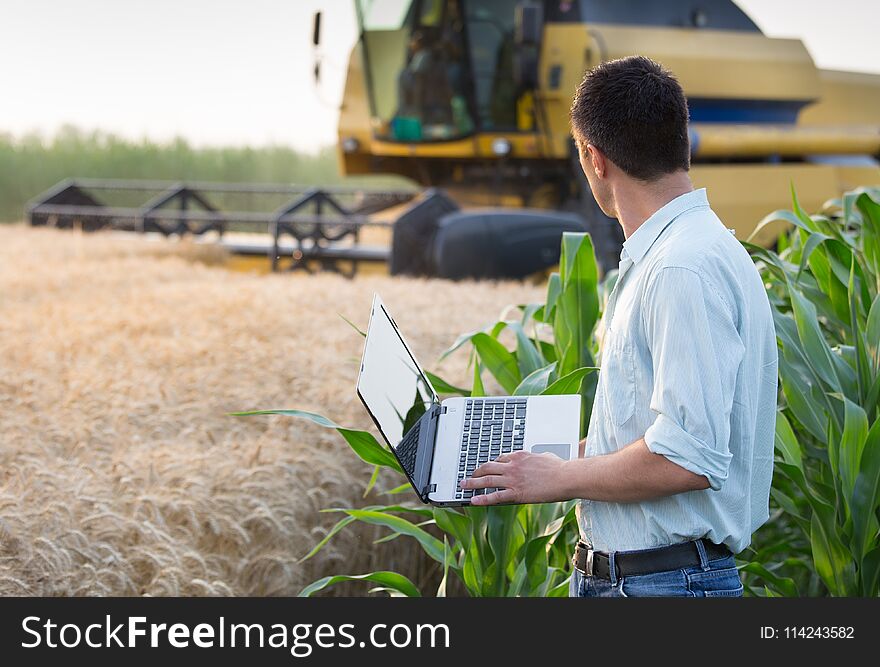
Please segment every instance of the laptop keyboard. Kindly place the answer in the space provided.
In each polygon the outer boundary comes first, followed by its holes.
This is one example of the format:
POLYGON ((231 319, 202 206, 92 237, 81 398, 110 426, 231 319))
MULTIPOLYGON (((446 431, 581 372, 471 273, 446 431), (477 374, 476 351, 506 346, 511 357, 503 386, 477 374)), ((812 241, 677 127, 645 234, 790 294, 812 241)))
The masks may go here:
MULTIPOLYGON (((523 450, 527 397, 508 397, 495 399, 487 398, 467 399, 461 444, 458 475, 458 482, 471 475, 478 466, 503 454, 523 450)), ((495 488, 462 490, 456 487, 456 499, 466 500, 474 496, 494 492, 495 488)))
POLYGON ((398 458, 405 471, 411 476, 414 474, 416 455, 417 454, 421 421, 417 421, 410 429, 395 449, 398 458))

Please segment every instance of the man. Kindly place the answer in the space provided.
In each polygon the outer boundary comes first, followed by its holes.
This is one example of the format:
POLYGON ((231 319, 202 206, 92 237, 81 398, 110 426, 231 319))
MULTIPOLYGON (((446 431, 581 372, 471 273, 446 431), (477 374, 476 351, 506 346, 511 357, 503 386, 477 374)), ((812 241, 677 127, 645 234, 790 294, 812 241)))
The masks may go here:
POLYGON ((581 541, 576 552, 570 593, 574 596, 740 596, 743 590, 732 556, 749 545, 751 533, 767 520, 775 421, 777 362, 775 335, 768 299, 757 271, 745 250, 710 209, 705 190, 693 190, 689 177, 688 111, 683 91, 671 73, 645 57, 632 57, 601 64, 588 73, 578 89, 571 110, 572 133, 579 151, 581 166, 602 211, 618 220, 626 237, 617 278, 600 325, 602 339, 601 368, 589 429, 577 461, 518 452, 479 467, 463 488, 499 487, 497 492, 473 498, 474 504, 550 502, 578 498, 581 541))

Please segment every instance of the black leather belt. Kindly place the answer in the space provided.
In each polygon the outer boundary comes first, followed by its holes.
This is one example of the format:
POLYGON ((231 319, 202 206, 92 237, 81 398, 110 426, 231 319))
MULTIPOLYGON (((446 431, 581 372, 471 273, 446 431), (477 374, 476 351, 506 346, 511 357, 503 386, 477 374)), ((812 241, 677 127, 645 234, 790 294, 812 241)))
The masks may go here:
MULTIPOLYGON (((648 574, 697 566, 701 563, 696 541, 691 541, 660 548, 613 554, 616 576, 621 577, 648 574)), ((611 579, 610 554, 592 550, 589 545, 578 541, 573 560, 573 566, 584 575, 600 577, 607 580, 611 579)), ((730 556, 731 552, 725 545, 717 545, 701 538, 709 561, 730 556)))

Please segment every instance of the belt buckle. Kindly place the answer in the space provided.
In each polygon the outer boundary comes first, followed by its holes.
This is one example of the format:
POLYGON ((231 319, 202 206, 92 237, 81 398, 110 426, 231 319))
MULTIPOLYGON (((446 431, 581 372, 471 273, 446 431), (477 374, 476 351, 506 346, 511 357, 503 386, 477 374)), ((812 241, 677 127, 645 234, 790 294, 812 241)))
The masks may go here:
POLYGON ((578 565, 577 553, 573 557, 573 567, 583 574, 583 575, 592 577, 594 575, 593 568, 593 559, 594 551, 590 546, 585 549, 587 553, 586 557, 585 568, 581 569, 578 565))

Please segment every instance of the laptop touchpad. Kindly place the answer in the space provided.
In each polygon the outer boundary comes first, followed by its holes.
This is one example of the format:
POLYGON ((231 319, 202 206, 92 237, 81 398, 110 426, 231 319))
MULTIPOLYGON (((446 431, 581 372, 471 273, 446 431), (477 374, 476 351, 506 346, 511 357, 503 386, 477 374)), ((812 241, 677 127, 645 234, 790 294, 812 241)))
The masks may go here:
POLYGON ((568 460, 570 455, 571 447, 567 444, 536 444, 531 447, 530 452, 537 454, 546 453, 548 452, 555 455, 564 460, 568 460))

